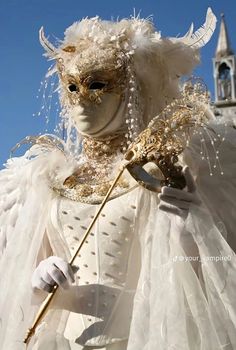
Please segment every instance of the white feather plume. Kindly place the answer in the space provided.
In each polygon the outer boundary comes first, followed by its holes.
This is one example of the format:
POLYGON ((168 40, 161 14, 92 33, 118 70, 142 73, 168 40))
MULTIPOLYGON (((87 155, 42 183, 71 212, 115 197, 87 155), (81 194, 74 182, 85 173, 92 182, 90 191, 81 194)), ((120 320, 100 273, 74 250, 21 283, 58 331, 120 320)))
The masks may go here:
POLYGON ((189 46, 193 47, 197 49, 202 47, 207 44, 207 43, 210 39, 215 29, 217 20, 216 17, 212 11, 211 8, 208 8, 205 22, 196 32, 192 33, 191 30, 191 26, 190 29, 189 34, 188 34, 184 37, 180 39, 183 43, 189 46))
POLYGON ((44 28, 42 26, 39 31, 39 39, 40 43, 45 50, 46 52, 46 56, 50 58, 54 58, 56 54, 56 49, 49 41, 45 36, 44 32, 44 28))

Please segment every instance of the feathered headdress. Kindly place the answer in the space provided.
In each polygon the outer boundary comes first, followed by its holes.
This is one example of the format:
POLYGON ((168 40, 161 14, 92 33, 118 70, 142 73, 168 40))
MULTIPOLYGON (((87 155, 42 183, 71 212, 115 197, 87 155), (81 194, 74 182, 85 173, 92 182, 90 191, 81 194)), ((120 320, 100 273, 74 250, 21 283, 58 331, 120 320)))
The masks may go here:
MULTIPOLYGON (((120 69, 119 75, 129 76, 127 82, 135 80, 142 92, 142 99, 147 102, 144 107, 143 118, 145 124, 156 115, 160 113, 171 100, 179 95, 179 78, 190 73, 195 65, 199 63, 199 49, 209 41, 216 26, 216 18, 211 9, 208 7, 205 24, 194 33, 192 24, 186 35, 180 38, 162 38, 159 32, 155 31, 153 24, 150 20, 137 18, 125 19, 115 22, 102 20, 98 17, 84 19, 71 25, 65 32, 65 37, 58 47, 53 46, 44 35, 43 27, 40 31, 40 41, 46 52, 46 56, 57 61, 57 70, 62 80, 64 76, 78 74, 83 75, 94 69, 120 69), (124 68, 123 74, 121 68, 124 68)), ((133 89, 131 84, 128 88, 133 89)))

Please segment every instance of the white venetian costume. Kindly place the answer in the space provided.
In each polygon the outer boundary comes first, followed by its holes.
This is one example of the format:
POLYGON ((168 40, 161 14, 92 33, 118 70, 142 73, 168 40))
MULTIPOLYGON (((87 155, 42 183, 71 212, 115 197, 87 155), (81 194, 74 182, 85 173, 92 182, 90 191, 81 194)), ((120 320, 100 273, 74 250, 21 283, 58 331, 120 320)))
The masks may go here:
MULTIPOLYGON (((202 350, 235 349, 236 345, 236 275, 234 211, 235 178, 236 166, 235 155, 235 131, 232 127, 219 125, 212 121, 210 126, 216 131, 215 142, 210 137, 203 140, 196 135, 183 153, 182 164, 188 164, 194 176, 201 205, 192 205, 184 218, 160 210, 158 194, 140 186, 127 174, 122 178, 114 198, 107 203, 75 261, 79 269, 75 275, 75 282, 66 290, 59 288, 54 301, 29 345, 29 349, 53 349, 166 350, 202 350), (211 175, 208 167, 219 157, 224 173, 217 167, 211 175), (207 159, 202 159, 201 148, 204 142, 207 159)), ((195 34, 191 29, 185 37, 177 39, 162 39, 149 21, 138 19, 123 20, 117 23, 102 21, 98 18, 85 19, 67 29, 64 41, 55 49, 45 38, 41 30, 40 37, 49 57, 57 62, 55 67, 60 79, 60 95, 69 136, 62 152, 54 138, 39 138, 34 146, 22 157, 9 160, 5 169, 0 172, 1 194, 0 238, 2 253, 0 268, 1 283, 0 300, 0 341, 2 350, 20 350, 25 348, 23 341, 25 333, 32 323, 39 304, 45 297, 45 292, 32 290, 31 279, 37 265, 52 255, 68 261, 97 210, 98 203, 106 192, 121 162, 124 151, 151 119, 160 113, 174 98, 179 98, 179 78, 189 73, 198 62, 198 49, 209 40, 215 24, 215 17, 209 9, 206 24, 195 34), (70 136, 75 128, 78 132, 74 140, 70 136)))

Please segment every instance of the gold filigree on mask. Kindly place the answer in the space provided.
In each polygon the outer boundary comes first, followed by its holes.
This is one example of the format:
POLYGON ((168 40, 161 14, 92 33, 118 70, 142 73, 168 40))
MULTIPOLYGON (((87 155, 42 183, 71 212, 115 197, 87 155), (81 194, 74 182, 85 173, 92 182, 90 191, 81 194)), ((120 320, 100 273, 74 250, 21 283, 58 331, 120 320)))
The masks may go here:
POLYGON ((66 52, 74 53, 76 51, 76 47, 74 46, 67 46, 62 49, 62 50, 66 52))
POLYGON ((86 50, 81 44, 81 47, 74 51, 69 46, 65 48, 66 52, 57 62, 57 66, 61 83, 62 101, 62 105, 75 105, 79 103, 85 104, 90 103, 100 104, 102 101, 102 96, 106 93, 115 93, 120 95, 124 94, 125 87, 127 84, 127 75, 126 70, 128 62, 127 61, 127 57, 121 52, 113 48, 110 48, 102 50, 93 46, 92 50, 90 45, 86 50))

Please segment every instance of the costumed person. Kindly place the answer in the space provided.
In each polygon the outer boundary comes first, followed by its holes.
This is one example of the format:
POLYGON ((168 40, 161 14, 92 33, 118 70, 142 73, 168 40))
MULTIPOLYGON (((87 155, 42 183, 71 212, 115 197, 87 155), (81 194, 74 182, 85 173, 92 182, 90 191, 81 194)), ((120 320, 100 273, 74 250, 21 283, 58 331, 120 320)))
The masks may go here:
POLYGON ((125 19, 117 22, 103 21, 97 17, 76 22, 66 30, 64 39, 58 47, 53 46, 40 30, 40 40, 49 58, 56 63, 50 74, 58 74, 62 116, 67 134, 65 142, 52 134, 26 139, 33 144, 23 157, 10 159, 0 174, 1 188, 1 240, 0 341, 2 350, 20 350, 26 348, 23 342, 26 331, 30 328, 41 303, 58 286, 54 297, 29 342, 27 348, 35 350, 69 349, 146 350, 212 350, 236 348, 236 279, 234 198, 235 190, 235 130, 229 126, 219 125, 213 120, 206 127, 204 119, 212 114, 201 98, 198 88, 186 85, 181 93, 180 78, 189 74, 199 61, 199 50, 211 37, 216 22, 214 14, 208 9, 206 22, 195 34, 192 27, 183 38, 162 38, 150 21, 137 18, 125 19), (117 174, 134 157, 142 159, 125 170, 98 218, 94 216, 117 174), (97 219, 72 265, 68 264, 92 219, 97 219), (155 165, 145 164, 143 160, 146 153, 155 165), (159 179, 170 186, 162 186, 158 195, 159 179))

